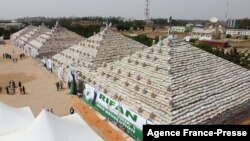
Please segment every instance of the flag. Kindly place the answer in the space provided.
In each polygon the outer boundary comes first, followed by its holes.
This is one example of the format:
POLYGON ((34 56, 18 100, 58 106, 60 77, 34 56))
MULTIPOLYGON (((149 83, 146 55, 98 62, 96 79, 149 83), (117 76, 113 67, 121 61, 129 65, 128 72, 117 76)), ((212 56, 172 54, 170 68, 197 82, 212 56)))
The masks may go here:
POLYGON ((172 16, 170 16, 168 20, 168 23, 172 22, 172 16))

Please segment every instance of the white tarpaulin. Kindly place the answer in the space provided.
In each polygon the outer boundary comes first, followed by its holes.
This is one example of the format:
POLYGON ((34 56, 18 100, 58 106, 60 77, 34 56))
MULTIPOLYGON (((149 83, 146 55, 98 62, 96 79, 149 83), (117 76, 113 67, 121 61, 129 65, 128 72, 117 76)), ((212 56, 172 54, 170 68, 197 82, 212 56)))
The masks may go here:
POLYGON ((76 75, 75 76, 76 79, 77 77, 76 72, 75 65, 72 63, 67 70, 68 71, 67 74, 67 82, 72 82, 73 80, 72 74, 76 75))
MULTIPOLYGON (((45 110, 42 110, 42 111, 38 116, 32 123, 25 127, 20 130, 9 132, 6 134, 0 134, 0 141, 103 141, 103 139, 97 134, 88 126, 86 122, 85 123, 79 115, 80 114, 75 114, 67 116, 60 118, 45 110)), ((1 117, 0 121, 2 121, 1 117)), ((1 125, 0 127, 2 127, 2 123, 1 125)), ((19 119, 14 119, 17 120, 19 119)))
POLYGON ((41 59, 41 62, 44 64, 46 64, 46 60, 45 59, 41 59))
POLYGON ((85 125, 82 121, 80 117, 76 117, 76 115, 71 117, 61 118, 54 115, 50 113, 45 110, 43 110, 32 124, 20 135, 19 140, 20 141, 82 141, 86 140, 91 141, 102 141, 102 139, 92 130, 85 125))
POLYGON ((26 127, 31 124, 34 120, 34 117, 29 107, 19 108, 14 108, 9 106, 5 104, 0 101, 0 137, 1 139, 1 135, 6 133, 18 130, 26 127))
POLYGON ((51 59, 47 59, 46 64, 47 68, 50 69, 52 68, 52 64, 53 64, 51 59))
POLYGON ((64 71, 62 67, 59 67, 57 71, 58 77, 59 80, 63 80, 64 71))

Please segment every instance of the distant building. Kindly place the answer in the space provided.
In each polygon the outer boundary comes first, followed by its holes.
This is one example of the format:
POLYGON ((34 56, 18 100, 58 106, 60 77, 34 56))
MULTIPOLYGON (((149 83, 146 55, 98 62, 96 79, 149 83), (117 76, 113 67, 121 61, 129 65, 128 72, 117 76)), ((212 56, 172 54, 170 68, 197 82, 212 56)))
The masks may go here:
POLYGON ((204 28, 204 25, 200 24, 195 24, 194 27, 197 28, 204 28))
POLYGON ((231 19, 227 20, 227 28, 231 28, 235 29, 242 28, 249 29, 250 27, 250 26, 241 27, 241 23, 247 21, 249 22, 250 19, 246 18, 234 18, 236 19, 231 19))
POLYGON ((192 32, 191 33, 191 38, 193 38, 201 40, 211 40, 215 32, 215 30, 213 29, 206 29, 198 28, 194 28, 192 32))
POLYGON ((227 21, 227 28, 239 28, 240 24, 240 22, 244 19, 230 19, 228 20, 227 21))
POLYGON ((194 25, 195 24, 187 24, 186 27, 186 32, 192 32, 194 25))
POLYGON ((171 32, 184 33, 186 31, 186 27, 184 26, 172 26, 171 28, 171 32))
POLYGON ((24 26, 22 23, 12 22, 10 23, 0 23, 0 27, 5 29, 14 28, 20 28, 24 26))
POLYGON ((228 29, 226 32, 226 34, 232 35, 233 36, 250 36, 250 30, 236 29, 228 29))

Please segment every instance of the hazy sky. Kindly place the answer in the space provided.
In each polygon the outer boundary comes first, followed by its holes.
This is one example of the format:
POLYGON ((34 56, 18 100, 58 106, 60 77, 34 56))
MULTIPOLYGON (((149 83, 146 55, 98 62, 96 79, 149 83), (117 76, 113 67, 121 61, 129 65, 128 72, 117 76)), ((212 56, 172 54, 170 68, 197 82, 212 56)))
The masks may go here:
MULTIPOLYGON (((117 16, 140 19, 144 19, 144 10, 145 0, 0 0, 0 19, 10 19, 19 17, 23 17, 30 16, 28 17, 36 16, 57 17, 82 16, 117 16)), ((151 0, 151 17, 156 18, 160 17, 163 18, 167 18, 172 15, 176 19, 207 19, 214 16, 220 19, 225 19, 227 3, 227 0, 151 0)), ((250 0, 229 0, 229 17, 233 18, 238 17, 250 17, 250 0)))

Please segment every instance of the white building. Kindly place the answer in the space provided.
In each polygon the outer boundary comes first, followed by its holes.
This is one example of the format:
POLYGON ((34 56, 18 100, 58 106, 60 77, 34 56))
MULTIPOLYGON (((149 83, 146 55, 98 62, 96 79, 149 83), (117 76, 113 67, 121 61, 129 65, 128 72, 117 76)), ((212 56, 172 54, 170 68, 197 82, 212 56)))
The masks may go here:
POLYGON ((171 32, 184 33, 186 31, 186 27, 184 26, 172 26, 171 28, 171 32))
POLYGON ((191 34, 191 38, 195 38, 201 40, 211 40, 213 36, 214 32, 215 34, 215 29, 206 29, 198 28, 194 28, 191 34))
POLYGON ((227 34, 234 36, 250 36, 250 30, 235 29, 229 29, 226 31, 226 35, 227 34))

